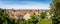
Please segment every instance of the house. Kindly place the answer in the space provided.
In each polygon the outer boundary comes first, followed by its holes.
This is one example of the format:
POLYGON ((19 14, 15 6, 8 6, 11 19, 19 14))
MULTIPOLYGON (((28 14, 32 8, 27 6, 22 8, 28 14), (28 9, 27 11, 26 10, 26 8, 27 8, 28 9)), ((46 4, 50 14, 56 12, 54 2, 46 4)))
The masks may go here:
POLYGON ((30 15, 31 14, 27 13, 23 16, 23 20, 24 19, 26 20, 31 19, 30 15))
POLYGON ((30 17, 31 15, 34 15, 35 12, 39 15, 40 13, 42 13, 42 10, 11 10, 11 9, 8 9, 6 11, 8 13, 9 16, 9 18, 12 18, 12 19, 20 19, 20 18, 24 18, 26 20, 30 19, 30 17), (38 11, 36 12, 36 11, 38 11), (38 12, 38 13, 37 12, 38 12))
POLYGON ((50 11, 48 11, 47 14, 46 18, 50 19, 52 16, 50 15, 50 11))

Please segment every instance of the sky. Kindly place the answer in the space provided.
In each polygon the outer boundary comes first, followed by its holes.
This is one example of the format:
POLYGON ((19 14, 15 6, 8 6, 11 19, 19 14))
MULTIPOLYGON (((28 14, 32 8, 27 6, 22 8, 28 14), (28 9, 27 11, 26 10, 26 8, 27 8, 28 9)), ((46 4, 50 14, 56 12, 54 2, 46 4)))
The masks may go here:
POLYGON ((7 9, 51 9, 49 8, 50 6, 51 0, 0 0, 0 8, 7 9))

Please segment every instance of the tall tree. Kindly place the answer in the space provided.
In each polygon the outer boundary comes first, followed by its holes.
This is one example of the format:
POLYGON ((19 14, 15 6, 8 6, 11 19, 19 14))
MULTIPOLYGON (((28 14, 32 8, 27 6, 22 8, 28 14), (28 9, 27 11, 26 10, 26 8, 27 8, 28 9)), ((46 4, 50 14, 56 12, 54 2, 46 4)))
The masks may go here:
POLYGON ((54 15, 52 19, 53 24, 60 24, 60 0, 52 0, 54 1, 50 4, 51 6, 51 10, 54 15))

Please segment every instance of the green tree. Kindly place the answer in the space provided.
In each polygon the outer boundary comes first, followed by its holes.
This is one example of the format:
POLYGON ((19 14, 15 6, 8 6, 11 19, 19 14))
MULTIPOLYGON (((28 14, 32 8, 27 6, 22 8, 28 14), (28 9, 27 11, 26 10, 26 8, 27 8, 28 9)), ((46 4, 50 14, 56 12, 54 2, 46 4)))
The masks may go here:
POLYGON ((60 24, 60 0, 52 0, 54 1, 50 4, 51 6, 51 10, 54 15, 52 19, 53 24, 60 24))
POLYGON ((41 15, 41 19, 44 19, 47 14, 45 13, 47 12, 42 12, 41 15))
POLYGON ((7 13, 6 15, 4 10, 0 8, 0 24, 3 24, 5 22, 5 18, 7 15, 7 13))
POLYGON ((12 23, 12 19, 9 18, 7 12, 6 14, 6 10, 5 9, 1 9, 0 7, 0 24, 12 24, 11 21, 12 23))

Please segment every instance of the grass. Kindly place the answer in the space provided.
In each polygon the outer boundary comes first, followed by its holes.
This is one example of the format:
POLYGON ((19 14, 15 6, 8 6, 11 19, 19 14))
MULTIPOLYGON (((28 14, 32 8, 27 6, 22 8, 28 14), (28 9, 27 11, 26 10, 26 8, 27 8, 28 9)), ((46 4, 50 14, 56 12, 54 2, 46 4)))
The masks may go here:
POLYGON ((39 24, 52 24, 52 19, 42 19, 39 24))

